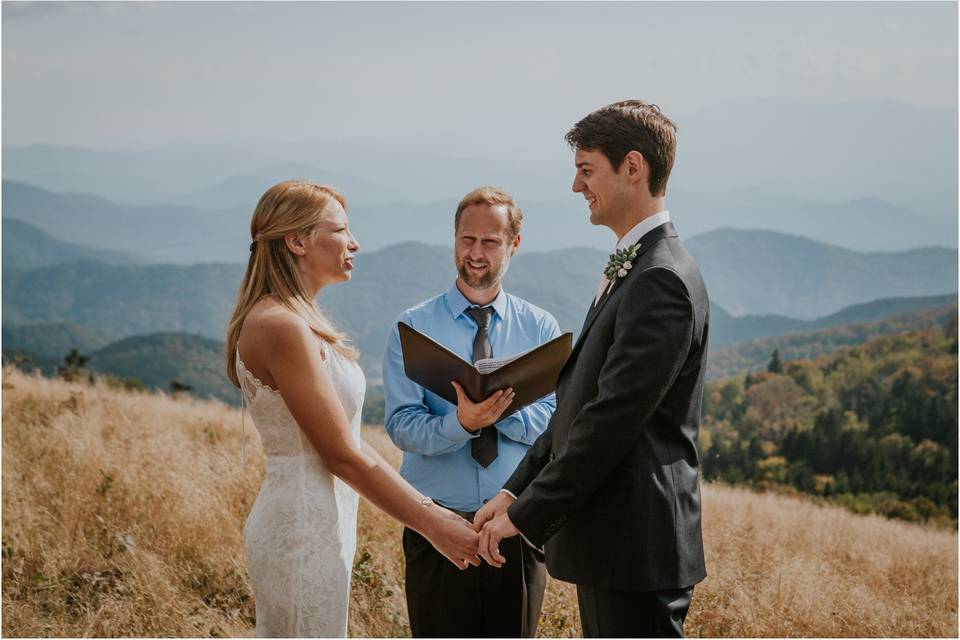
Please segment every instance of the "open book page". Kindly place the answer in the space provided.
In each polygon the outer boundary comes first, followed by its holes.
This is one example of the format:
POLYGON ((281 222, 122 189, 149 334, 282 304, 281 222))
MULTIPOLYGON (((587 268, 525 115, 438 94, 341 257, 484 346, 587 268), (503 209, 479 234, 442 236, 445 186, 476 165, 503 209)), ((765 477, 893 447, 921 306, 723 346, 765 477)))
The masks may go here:
POLYGON ((478 360, 474 365, 478 370, 482 374, 490 373, 526 354, 538 348, 539 345, 520 353, 510 356, 498 358, 490 358, 478 360))

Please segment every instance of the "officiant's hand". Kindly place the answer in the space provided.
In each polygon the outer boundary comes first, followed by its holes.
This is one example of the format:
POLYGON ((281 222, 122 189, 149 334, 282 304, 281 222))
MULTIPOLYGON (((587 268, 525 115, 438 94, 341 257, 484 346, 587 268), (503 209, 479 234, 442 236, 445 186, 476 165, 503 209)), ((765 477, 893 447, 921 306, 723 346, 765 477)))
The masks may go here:
POLYGON ((478 532, 482 530, 484 524, 496 517, 504 513, 515 500, 511 495, 501 491, 496 495, 485 503, 483 507, 475 514, 473 525, 478 532))
POLYGON ((460 384, 455 381, 451 381, 457 393, 457 416, 460 423, 467 431, 474 432, 482 428, 492 426, 513 401, 515 394, 512 388, 496 391, 480 403, 474 403, 468 398, 460 384))
POLYGON ((490 565, 499 568, 506 562, 506 558, 499 552, 499 544, 501 540, 515 536, 520 533, 510 520, 507 513, 503 513, 485 524, 480 534, 479 549, 480 556, 490 565))

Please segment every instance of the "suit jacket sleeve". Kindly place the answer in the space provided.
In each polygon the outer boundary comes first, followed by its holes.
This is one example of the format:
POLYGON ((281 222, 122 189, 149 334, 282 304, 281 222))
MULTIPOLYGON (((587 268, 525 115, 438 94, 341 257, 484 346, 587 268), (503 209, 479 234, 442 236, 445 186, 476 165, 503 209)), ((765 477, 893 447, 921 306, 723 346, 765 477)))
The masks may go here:
MULTIPOLYGON (((597 395, 580 409, 569 428, 569 436, 563 453, 550 462, 537 457, 541 465, 539 473, 526 487, 507 511, 511 521, 534 545, 542 545, 563 523, 568 515, 576 511, 592 496, 635 446, 647 422, 677 378, 691 346, 695 327, 694 307, 684 283, 676 272, 667 268, 655 267, 635 274, 622 284, 625 288, 617 310, 613 341, 600 371, 597 395)), ((551 433, 549 428, 528 455, 551 433)), ((547 447, 539 447, 539 455, 547 447)))

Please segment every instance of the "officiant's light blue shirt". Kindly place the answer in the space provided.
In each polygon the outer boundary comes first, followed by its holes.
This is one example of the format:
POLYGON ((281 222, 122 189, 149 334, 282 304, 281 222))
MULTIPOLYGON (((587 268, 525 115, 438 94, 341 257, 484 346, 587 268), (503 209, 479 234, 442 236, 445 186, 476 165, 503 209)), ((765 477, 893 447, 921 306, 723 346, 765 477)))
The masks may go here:
MULTIPOLYGON (((498 456, 487 468, 482 467, 472 458, 470 440, 479 435, 463 428, 457 419, 456 406, 411 381, 405 376, 399 332, 395 323, 388 339, 383 368, 386 430, 395 445, 404 452, 400 474, 422 493, 447 506, 464 511, 475 511, 498 492, 538 436, 544 432, 557 404, 552 394, 495 424, 498 434, 498 456)), ((530 349, 561 335, 559 326, 551 314, 502 290, 490 305, 494 310, 488 331, 493 357, 510 356, 530 349)), ((477 323, 464 311, 472 305, 454 284, 448 291, 403 312, 398 319, 430 337, 470 363, 477 323)))

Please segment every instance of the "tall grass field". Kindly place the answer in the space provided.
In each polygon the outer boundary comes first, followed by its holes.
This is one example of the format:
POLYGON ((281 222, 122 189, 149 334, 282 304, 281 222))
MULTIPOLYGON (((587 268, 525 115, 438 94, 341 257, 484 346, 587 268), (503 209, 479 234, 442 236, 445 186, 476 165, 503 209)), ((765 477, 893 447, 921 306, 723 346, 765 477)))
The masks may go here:
MULTIPOLYGON (((220 403, 34 377, 9 368, 4 371, 2 398, 2 635, 7 636, 252 636, 254 608, 243 556, 242 527, 262 478, 265 461, 249 417, 243 433, 240 412, 220 403), (247 461, 242 465, 241 450, 245 438, 247 461)), ((703 486, 705 548, 709 577, 696 588, 686 627, 687 636, 736 637, 799 636, 839 637, 862 636, 957 637, 957 532, 856 515, 799 498, 753 493, 719 485, 703 486)), ((350 618, 351 637, 409 637, 403 590, 403 566, 399 525, 364 502, 361 509, 350 618)), ((550 580, 539 631, 542 637, 575 637, 581 634, 573 585, 550 580)), ((393 463, 401 457, 380 428, 365 427, 363 436, 393 463)))

